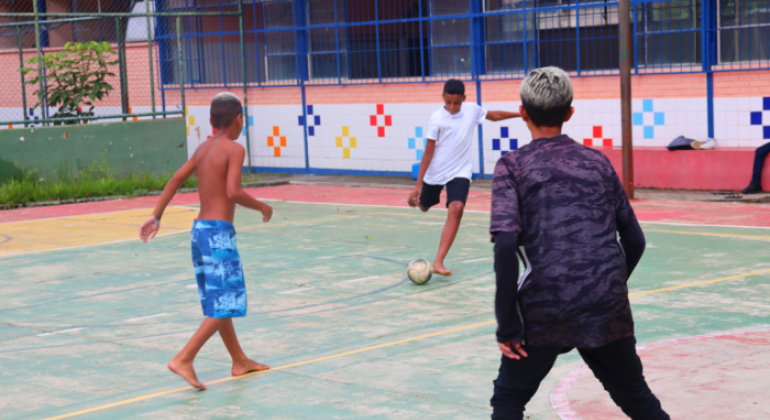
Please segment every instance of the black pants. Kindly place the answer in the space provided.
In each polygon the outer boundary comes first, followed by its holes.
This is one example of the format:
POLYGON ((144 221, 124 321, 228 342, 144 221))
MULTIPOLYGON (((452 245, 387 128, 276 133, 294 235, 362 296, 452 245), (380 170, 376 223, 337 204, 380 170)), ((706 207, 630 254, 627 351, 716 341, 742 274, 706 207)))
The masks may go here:
POLYGON ((765 158, 770 152, 770 141, 757 149, 756 149, 753 169, 753 173, 751 181, 757 184, 761 184, 761 175, 765 159, 765 158))
MULTIPOLYGON (((614 402, 633 420, 669 420, 670 418, 662 409, 659 401, 652 393, 644 379, 642 365, 635 348, 636 339, 633 336, 617 340, 598 348, 578 349, 582 357, 609 393, 614 402)), ((494 382, 494 395, 490 402, 493 408, 492 419, 521 420, 526 405, 537 390, 541 382, 552 368, 558 355, 571 351, 569 347, 553 347, 523 346, 529 356, 518 360, 511 359, 503 356, 498 378, 494 382)))

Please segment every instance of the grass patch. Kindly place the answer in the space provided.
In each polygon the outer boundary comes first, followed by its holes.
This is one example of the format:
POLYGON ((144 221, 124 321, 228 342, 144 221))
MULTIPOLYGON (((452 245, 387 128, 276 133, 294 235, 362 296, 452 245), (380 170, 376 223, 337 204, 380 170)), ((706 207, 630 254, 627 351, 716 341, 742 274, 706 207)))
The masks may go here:
MULTIPOLYGON (((47 180, 41 177, 37 171, 30 171, 23 169, 9 178, 0 181, 0 205, 18 205, 39 202, 114 196, 137 196, 153 192, 162 191, 173 174, 158 176, 133 174, 118 178, 114 174, 105 160, 101 163, 95 162, 87 167, 83 167, 75 174, 66 165, 56 165, 56 180, 47 180)), ((197 176, 194 175, 183 184, 181 188, 198 188, 197 176)), ((261 181, 260 176, 243 174, 243 182, 250 182, 261 181)))

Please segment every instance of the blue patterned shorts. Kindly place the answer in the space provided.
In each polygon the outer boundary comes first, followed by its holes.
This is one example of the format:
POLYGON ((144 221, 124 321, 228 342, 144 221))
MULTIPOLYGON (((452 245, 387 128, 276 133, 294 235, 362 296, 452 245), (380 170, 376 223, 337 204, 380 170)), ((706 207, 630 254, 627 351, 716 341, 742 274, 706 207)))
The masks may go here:
POLYGON ((234 226, 228 222, 216 220, 196 220, 193 225, 191 237, 192 256, 203 312, 206 317, 219 318, 243 317, 246 315, 247 299, 241 262, 236 243, 234 226))

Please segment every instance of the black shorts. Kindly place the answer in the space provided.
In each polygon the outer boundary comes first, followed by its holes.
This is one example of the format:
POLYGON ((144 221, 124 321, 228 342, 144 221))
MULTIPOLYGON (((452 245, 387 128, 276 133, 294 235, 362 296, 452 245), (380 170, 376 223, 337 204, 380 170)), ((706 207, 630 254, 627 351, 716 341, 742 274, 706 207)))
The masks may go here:
MULTIPOLYGON (((464 204, 466 203, 469 192, 470 184, 470 180, 465 178, 454 178, 446 184, 447 194, 447 201, 446 206, 448 207, 451 202, 456 201, 460 201, 464 204)), ((440 195, 445 185, 433 185, 423 182, 422 191, 419 200, 421 206, 425 208, 429 208, 439 203, 440 201, 440 195)))

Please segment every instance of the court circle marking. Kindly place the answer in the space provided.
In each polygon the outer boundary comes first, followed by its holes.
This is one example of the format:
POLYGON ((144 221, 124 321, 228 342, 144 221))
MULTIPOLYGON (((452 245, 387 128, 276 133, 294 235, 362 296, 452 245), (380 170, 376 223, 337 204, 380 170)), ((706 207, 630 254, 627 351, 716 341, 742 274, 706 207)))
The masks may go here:
MULTIPOLYGON (((559 416, 561 420, 581 420, 581 418, 571 407, 569 401, 569 392, 574 384, 586 371, 590 370, 586 363, 562 377, 550 393, 550 401, 553 408, 559 416)), ((752 329, 712 333, 671 339, 637 347, 637 352, 693 340, 758 333, 770 331, 770 327, 761 329, 752 329)))

